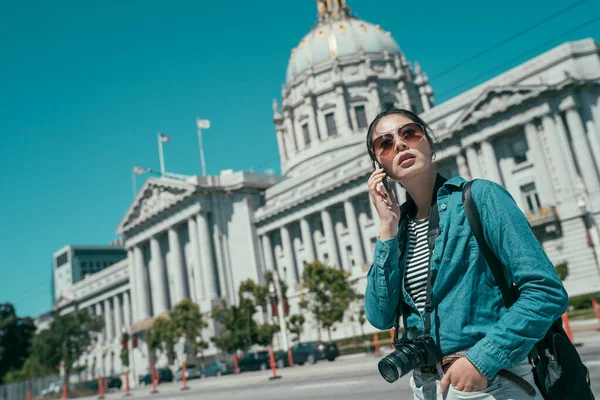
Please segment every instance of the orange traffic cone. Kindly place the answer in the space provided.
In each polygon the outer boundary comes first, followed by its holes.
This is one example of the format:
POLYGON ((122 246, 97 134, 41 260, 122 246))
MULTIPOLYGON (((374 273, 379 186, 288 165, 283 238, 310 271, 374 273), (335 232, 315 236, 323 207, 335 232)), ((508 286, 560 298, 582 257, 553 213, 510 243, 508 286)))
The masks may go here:
POLYGON ((562 316, 563 329, 564 329, 572 344, 574 342, 570 326, 567 312, 565 312, 562 316))
POLYGON ((278 376, 276 372, 276 363, 272 346, 269 346, 269 356, 272 372, 272 377, 269 378, 269 380, 280 379, 281 377, 282 376, 278 376))

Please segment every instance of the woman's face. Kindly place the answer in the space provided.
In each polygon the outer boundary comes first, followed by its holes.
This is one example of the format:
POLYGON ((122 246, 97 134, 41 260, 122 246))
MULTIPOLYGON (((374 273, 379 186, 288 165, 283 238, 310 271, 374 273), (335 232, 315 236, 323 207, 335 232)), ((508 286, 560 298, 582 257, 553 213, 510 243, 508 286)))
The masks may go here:
POLYGON ((393 114, 384 117, 377 123, 373 135, 374 150, 377 160, 383 167, 390 178, 401 182, 418 175, 430 168, 432 164, 432 148, 424 132, 424 128, 404 115, 393 114))

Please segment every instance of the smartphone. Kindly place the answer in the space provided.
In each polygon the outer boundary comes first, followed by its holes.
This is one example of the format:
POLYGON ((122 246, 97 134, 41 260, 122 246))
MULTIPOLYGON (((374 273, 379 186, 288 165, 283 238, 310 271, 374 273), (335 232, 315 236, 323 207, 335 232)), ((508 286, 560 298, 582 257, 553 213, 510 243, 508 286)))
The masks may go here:
MULTIPOLYGON (((389 193, 390 188, 389 179, 387 176, 382 180, 382 183, 384 187, 386 190, 386 195, 388 191, 389 193)), ((384 168, 381 165, 381 164, 378 163, 379 168, 384 168)))

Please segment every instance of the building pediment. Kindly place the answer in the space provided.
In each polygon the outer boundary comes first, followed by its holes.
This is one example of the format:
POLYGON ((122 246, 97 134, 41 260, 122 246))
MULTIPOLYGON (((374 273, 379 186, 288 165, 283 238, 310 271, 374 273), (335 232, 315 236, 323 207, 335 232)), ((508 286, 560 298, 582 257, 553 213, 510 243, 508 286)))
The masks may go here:
POLYGON ((336 104, 329 102, 328 102, 324 104, 319 108, 323 111, 333 108, 336 108, 336 104))
POLYGON ((350 98, 350 102, 359 102, 368 101, 368 97, 365 95, 355 95, 350 98))
POLYGON ((496 114, 503 112, 509 108, 518 105, 531 98, 539 96, 541 92, 545 91, 547 87, 543 85, 536 85, 534 86, 512 86, 490 87, 483 91, 452 125, 449 130, 457 131, 481 121, 491 117, 496 114))
POLYGON ((197 187, 188 183, 174 181, 167 179, 160 178, 148 180, 141 189, 119 225, 116 233, 121 234, 161 213, 179 203, 194 193, 197 187))

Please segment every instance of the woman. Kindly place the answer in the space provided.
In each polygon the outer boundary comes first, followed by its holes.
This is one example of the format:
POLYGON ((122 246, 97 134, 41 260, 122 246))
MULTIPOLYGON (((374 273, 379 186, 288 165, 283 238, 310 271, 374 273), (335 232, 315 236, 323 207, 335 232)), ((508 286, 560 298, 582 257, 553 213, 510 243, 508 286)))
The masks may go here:
POLYGON ((380 229, 365 295, 365 310, 367 318, 374 327, 383 330, 392 328, 397 315, 401 316, 404 328, 404 338, 424 331, 423 311, 425 299, 428 268, 431 267, 431 331, 436 345, 445 357, 438 367, 416 368, 410 380, 415 399, 542 399, 536 390, 527 355, 535 343, 541 339, 550 326, 567 308, 567 294, 552 265, 530 228, 529 223, 508 192, 501 185, 480 178, 472 184, 472 197, 480 214, 487 243, 503 264, 508 282, 515 282, 521 295, 518 300, 508 311, 504 306, 501 294, 472 233, 462 205, 462 189, 466 182, 461 176, 446 180, 435 171, 432 135, 429 126, 412 112, 401 109, 391 109, 378 115, 368 128, 367 147, 375 168, 368 182, 369 191, 380 220, 380 229), (436 201, 439 215, 439 232, 431 256, 426 243, 430 209, 436 201), (407 190, 407 201, 400 207, 393 191, 384 189, 384 180, 389 178, 398 182, 407 190), (517 379, 507 379, 507 370, 517 375, 517 379), (444 361, 456 359, 450 365, 444 361))

